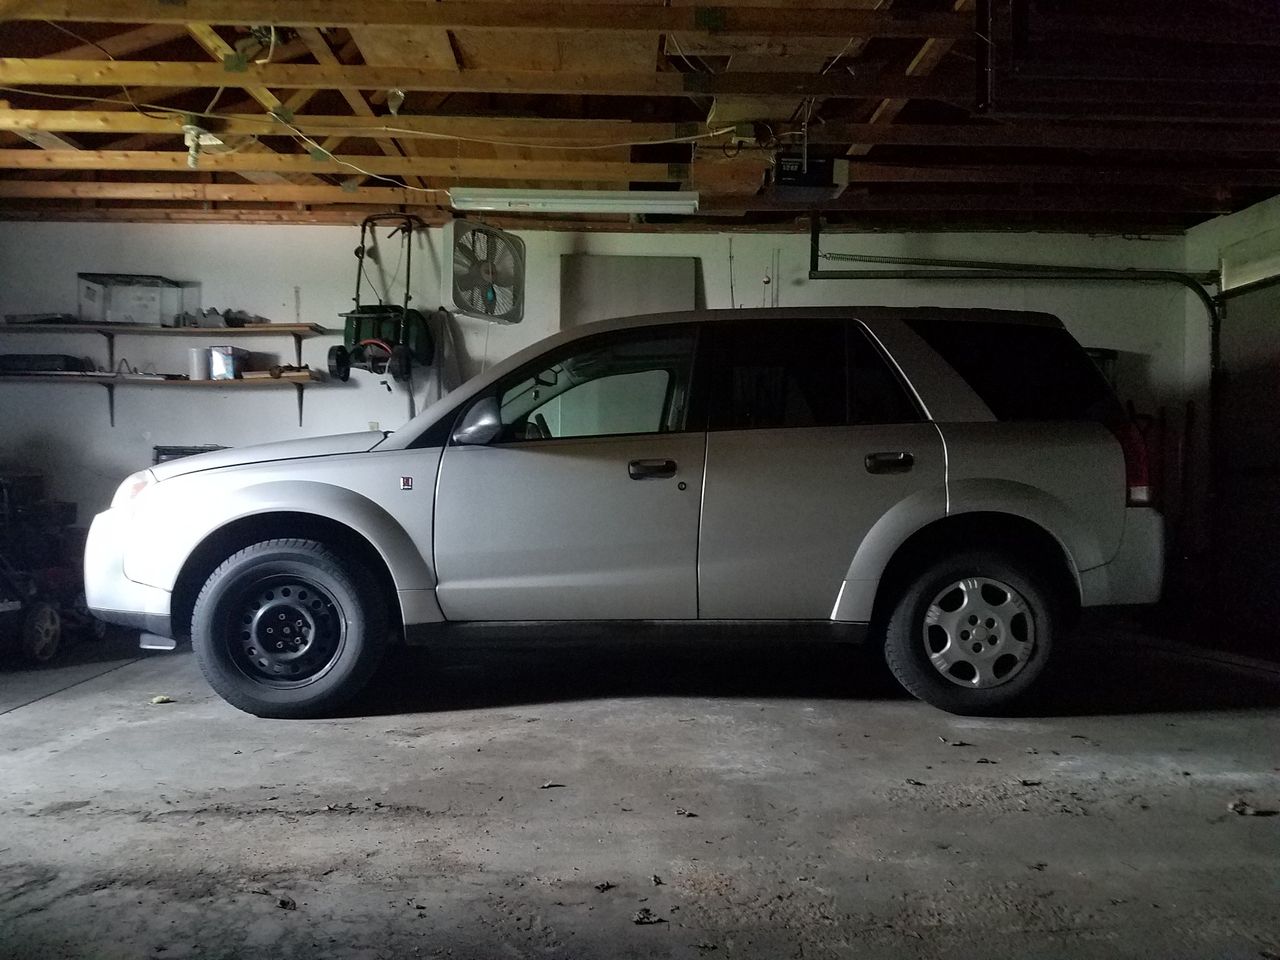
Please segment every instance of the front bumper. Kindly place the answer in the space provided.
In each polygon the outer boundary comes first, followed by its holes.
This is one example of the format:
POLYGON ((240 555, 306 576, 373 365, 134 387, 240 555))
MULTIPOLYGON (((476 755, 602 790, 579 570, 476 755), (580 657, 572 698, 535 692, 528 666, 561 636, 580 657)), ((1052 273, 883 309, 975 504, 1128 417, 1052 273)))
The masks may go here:
POLYGON ((86 543, 84 566, 86 603, 94 616, 107 622, 138 629, 164 637, 172 637, 171 610, 171 595, 169 591, 130 580, 124 574, 124 551, 131 533, 127 527, 130 511, 126 508, 105 511, 94 518, 86 543))

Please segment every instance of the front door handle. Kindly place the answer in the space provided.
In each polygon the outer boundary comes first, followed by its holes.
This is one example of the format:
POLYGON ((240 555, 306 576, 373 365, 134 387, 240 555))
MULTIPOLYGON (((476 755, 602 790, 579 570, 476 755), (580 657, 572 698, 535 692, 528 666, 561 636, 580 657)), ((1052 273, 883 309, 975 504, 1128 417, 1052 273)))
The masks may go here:
POLYGON ((909 452, 897 451, 895 452, 876 452, 867 455, 864 462, 867 472, 877 474, 904 473, 911 470, 914 464, 914 457, 909 452))
POLYGON ((634 480, 663 479, 675 476, 678 467, 674 460, 666 459, 642 459, 629 461, 628 470, 630 478, 634 480))

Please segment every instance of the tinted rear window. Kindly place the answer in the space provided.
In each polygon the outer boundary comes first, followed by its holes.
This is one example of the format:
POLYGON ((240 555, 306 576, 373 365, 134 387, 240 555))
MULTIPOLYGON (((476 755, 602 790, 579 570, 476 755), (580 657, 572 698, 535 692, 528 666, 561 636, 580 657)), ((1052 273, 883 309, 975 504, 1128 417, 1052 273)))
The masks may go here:
POLYGON ((1119 406, 1101 372, 1071 335, 1061 328, 1001 322, 918 320, 909 325, 946 359, 1000 420, 1051 420, 1103 419, 1117 414, 1119 406))
POLYGON ((908 422, 919 420, 921 415, 899 381, 859 326, 843 319, 816 319, 780 320, 727 320, 710 325, 713 343, 711 430, 733 430, 908 422))

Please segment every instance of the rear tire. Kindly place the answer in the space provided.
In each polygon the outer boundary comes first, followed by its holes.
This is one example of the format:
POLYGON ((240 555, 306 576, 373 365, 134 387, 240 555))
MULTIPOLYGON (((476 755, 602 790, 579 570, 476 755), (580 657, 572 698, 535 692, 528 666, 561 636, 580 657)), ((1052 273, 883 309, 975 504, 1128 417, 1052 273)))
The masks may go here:
POLYGON ((911 695, 943 710, 962 715, 1001 713, 1026 702, 1042 683, 1053 657, 1063 606, 1044 575, 1031 566, 988 552, 966 552, 938 561, 922 571, 900 596, 886 625, 885 660, 897 680, 911 695))
POLYGON ((387 643, 390 626, 386 599, 375 578, 362 568, 348 563, 321 542, 299 539, 263 541, 231 555, 209 578, 196 601, 192 623, 192 645, 202 672, 216 692, 235 707, 262 718, 310 718, 327 716, 358 693, 377 669, 387 643))
POLYGON ((30 606, 24 618, 21 636, 21 647, 24 657, 33 664, 44 664, 54 660, 61 645, 62 623, 60 615, 55 605, 42 601, 36 601, 30 606))
POLYGON ((350 376, 351 362, 351 354, 344 345, 335 345, 330 347, 327 356, 327 365, 330 376, 342 382, 347 382, 350 376))

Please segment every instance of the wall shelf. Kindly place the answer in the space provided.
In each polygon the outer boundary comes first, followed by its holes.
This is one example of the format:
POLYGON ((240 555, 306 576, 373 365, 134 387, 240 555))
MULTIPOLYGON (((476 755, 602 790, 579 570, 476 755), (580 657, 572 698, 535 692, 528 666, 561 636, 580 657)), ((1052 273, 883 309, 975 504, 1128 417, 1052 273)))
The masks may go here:
POLYGON ((303 425, 304 391, 307 386, 326 382, 321 376, 312 370, 296 373, 282 373, 279 378, 259 377, 250 379, 216 380, 161 379, 144 375, 116 375, 100 373, 44 373, 0 375, 0 383, 93 384, 107 388, 110 424, 115 426, 115 389, 120 386, 133 387, 152 387, 174 389, 215 390, 266 389, 292 386, 296 391, 299 427, 303 425))
POLYGON ((161 327, 133 324, 45 323, 17 324, 0 324, 0 334, 95 334, 103 336, 108 342, 109 369, 115 369, 115 337, 123 336, 205 337, 220 340, 270 336, 291 336, 295 351, 295 365, 301 366, 301 340, 327 334, 326 329, 316 324, 294 323, 255 324, 238 327, 161 327))
MULTIPOLYGON (((327 334, 325 328, 315 324, 295 323, 252 324, 239 327, 161 327, 136 324, 34 323, 30 324, 0 324, 0 334, 96 334, 105 338, 108 346, 108 370, 114 371, 116 364, 115 338, 119 336, 157 336, 187 338, 199 337, 223 341, 255 337, 290 336, 294 345, 294 365, 302 366, 301 344, 304 339, 327 334)), ((248 389, 293 386, 296 390, 299 426, 303 425, 304 391, 307 385, 324 382, 316 373, 285 373, 279 378, 195 381, 109 373, 60 373, 0 375, 0 382, 51 383, 93 383, 107 388, 110 424, 115 425, 115 387, 120 386, 137 386, 203 389, 248 389)))

